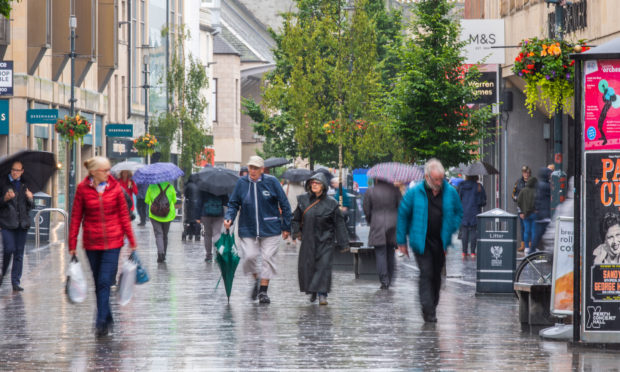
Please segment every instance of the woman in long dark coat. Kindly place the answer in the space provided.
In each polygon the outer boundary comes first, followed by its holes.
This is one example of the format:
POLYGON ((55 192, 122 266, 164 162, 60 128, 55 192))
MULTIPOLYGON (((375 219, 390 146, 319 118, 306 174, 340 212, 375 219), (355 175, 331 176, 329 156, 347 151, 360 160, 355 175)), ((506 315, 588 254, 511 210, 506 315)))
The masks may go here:
POLYGON ((293 216, 292 225, 293 236, 301 241, 298 264, 298 272, 300 291, 311 295, 311 302, 315 301, 318 295, 320 305, 327 305, 327 295, 331 288, 333 253, 335 249, 342 249, 348 246, 348 235, 344 219, 336 200, 327 196, 328 184, 325 176, 321 173, 316 173, 305 183, 308 193, 298 196, 298 204, 293 216))

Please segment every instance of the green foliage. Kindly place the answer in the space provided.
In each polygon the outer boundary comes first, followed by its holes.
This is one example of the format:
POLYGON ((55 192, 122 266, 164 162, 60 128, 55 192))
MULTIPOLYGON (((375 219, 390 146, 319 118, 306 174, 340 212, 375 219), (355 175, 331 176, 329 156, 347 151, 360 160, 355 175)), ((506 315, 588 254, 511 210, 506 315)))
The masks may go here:
POLYGON ((188 36, 183 26, 177 38, 172 44, 171 60, 166 78, 166 87, 168 91, 169 103, 168 101, 169 110, 160 115, 152 131, 160 141, 161 147, 161 159, 169 162, 171 145, 176 141, 178 146, 181 150, 180 167, 189 176, 192 172, 192 168, 198 154, 202 152, 205 147, 213 143, 213 137, 202 128, 208 103, 206 99, 201 93, 201 89, 208 85, 208 80, 205 67, 190 54, 187 61, 184 56, 183 45, 188 36))
POLYGON ((421 162, 433 157, 438 158, 447 167, 470 162, 477 157, 478 144, 481 139, 488 137, 485 126, 494 117, 489 106, 479 109, 471 109, 465 104, 475 100, 475 87, 469 83, 480 75, 474 66, 466 75, 463 68, 464 58, 461 54, 463 43, 459 41, 459 22, 450 16, 450 10, 454 5, 446 0, 426 0, 413 4, 414 20, 410 27, 411 36, 400 50, 400 57, 403 67, 398 76, 394 91, 388 102, 394 131, 404 143, 403 160, 410 162, 421 162))
POLYGON ((267 158, 272 157, 280 157, 291 158, 297 156, 297 144, 294 137, 294 133, 289 114, 285 111, 279 114, 267 115, 260 106, 253 100, 242 98, 243 113, 249 116, 255 122, 252 124, 255 133, 265 138, 262 151, 260 155, 267 158))
POLYGON ((10 18, 10 13, 12 10, 11 2, 19 2, 22 0, 0 0, 0 14, 8 19, 10 18))

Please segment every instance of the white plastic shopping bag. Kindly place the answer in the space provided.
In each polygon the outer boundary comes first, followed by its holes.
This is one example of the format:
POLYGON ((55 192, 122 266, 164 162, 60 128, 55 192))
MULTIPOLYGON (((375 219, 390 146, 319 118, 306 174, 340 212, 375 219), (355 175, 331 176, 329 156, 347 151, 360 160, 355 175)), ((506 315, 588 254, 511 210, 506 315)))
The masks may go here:
POLYGON ((67 278, 65 290, 68 300, 72 303, 79 303, 83 302, 86 298, 87 292, 87 284, 82 267, 77 258, 76 255, 73 255, 69 264, 67 271, 67 278))
POLYGON ((134 287, 136 283, 137 269, 137 265, 135 261, 128 259, 122 265, 121 270, 120 281, 118 289, 118 301, 121 306, 126 305, 131 300, 134 291, 134 287))

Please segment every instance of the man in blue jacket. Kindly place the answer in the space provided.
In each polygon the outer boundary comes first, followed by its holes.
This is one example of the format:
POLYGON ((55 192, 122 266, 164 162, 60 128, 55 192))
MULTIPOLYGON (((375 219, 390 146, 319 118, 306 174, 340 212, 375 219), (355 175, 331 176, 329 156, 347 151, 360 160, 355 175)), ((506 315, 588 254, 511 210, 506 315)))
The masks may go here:
POLYGON ((267 294, 269 280, 275 275, 276 267, 274 258, 281 241, 279 236, 281 233, 283 239, 287 239, 290 233, 292 215, 287 197, 277 178, 263 173, 264 169, 264 160, 258 156, 251 156, 248 165, 249 174, 240 178, 237 182, 229 201, 224 223, 226 229, 230 228, 239 210, 238 232, 241 242, 240 246, 243 251, 243 266, 245 274, 252 274, 256 281, 251 296, 254 301, 257 297, 260 303, 267 304, 271 302, 267 294), (262 260, 262 266, 259 273, 257 260, 260 253, 262 260))
POLYGON ((430 159, 424 166, 425 181, 420 183, 408 190, 402 199, 399 208, 397 226, 397 243, 400 251, 409 257, 406 245, 408 235, 410 246, 414 254, 420 271, 419 282, 419 294, 423 317, 425 322, 436 322, 436 308, 438 303, 441 283, 441 273, 445 264, 445 253, 452 240, 452 235, 459 227, 463 213, 458 193, 445 179, 445 171, 441 163, 436 159, 430 159))

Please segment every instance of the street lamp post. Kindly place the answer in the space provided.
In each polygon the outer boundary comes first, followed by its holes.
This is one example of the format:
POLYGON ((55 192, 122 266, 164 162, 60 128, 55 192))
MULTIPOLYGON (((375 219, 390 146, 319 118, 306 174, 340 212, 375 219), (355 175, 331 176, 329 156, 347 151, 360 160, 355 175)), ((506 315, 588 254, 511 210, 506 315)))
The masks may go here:
MULTIPOLYGON (((70 35, 70 73, 71 77, 70 94, 70 116, 75 116, 75 103, 77 100, 75 97, 75 60, 76 56, 75 49, 75 44, 77 23, 77 19, 75 15, 71 14, 69 19, 70 35)), ((75 190, 75 154, 76 148, 73 138, 68 142, 69 150, 67 154, 69 168, 66 177, 67 188, 66 203, 67 212, 70 212, 72 207, 73 197, 75 190)))
MULTIPOLYGON (((149 133, 149 110, 148 106, 149 96, 149 90, 150 86, 148 81, 149 73, 148 69, 149 67, 149 54, 144 54, 143 59, 143 63, 144 83, 142 87, 144 90, 144 110, 145 108, 144 120, 145 134, 149 133)), ((147 164, 150 164, 150 155, 147 155, 146 160, 147 164)))

